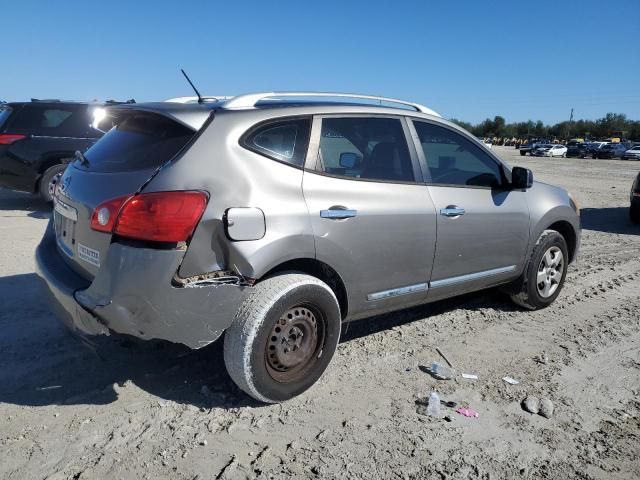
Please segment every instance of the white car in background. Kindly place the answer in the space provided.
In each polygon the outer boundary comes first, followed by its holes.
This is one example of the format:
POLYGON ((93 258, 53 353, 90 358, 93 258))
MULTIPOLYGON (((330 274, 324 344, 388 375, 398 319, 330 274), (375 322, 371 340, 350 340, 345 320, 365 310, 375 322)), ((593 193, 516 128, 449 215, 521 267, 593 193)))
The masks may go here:
POLYGON ((629 160, 640 160, 640 144, 636 144, 629 149, 625 151, 623 155, 622 154, 622 159, 629 160))
POLYGON ((564 145, 558 145, 546 144, 548 145, 543 145, 537 148, 534 152, 534 156, 559 157, 566 157, 567 152, 568 148, 564 145))

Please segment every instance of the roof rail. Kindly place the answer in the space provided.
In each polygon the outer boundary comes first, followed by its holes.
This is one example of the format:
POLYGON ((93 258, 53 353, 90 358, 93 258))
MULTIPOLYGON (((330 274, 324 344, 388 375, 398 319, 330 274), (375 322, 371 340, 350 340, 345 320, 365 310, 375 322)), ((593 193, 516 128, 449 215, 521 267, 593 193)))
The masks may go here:
POLYGON ((260 93, 248 94, 237 96, 225 101, 222 107, 226 109, 236 109, 251 108, 255 107, 258 102, 271 99, 275 100, 287 97, 313 97, 336 98, 346 98, 372 100, 380 102, 393 103, 410 107, 419 112, 441 117, 438 113, 429 108, 419 104, 402 100, 385 97, 358 94, 342 93, 318 92, 268 92, 260 93))
MULTIPOLYGON (((179 103, 197 103, 199 99, 197 96, 186 96, 184 97, 179 97, 171 98, 164 100, 164 102, 179 103)), ((202 98, 203 102, 214 102, 228 100, 235 97, 231 96, 203 96, 202 98)))

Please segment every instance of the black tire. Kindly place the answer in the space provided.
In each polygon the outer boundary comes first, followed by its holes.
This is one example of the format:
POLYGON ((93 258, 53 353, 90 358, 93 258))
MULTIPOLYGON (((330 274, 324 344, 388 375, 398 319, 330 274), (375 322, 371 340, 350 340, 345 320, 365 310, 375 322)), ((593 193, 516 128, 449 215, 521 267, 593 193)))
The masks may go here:
POLYGON ((239 309, 232 325, 225 333, 224 344, 224 358, 227 371, 238 387, 255 399, 267 403, 281 402, 297 396, 313 385, 322 375, 336 350, 340 335, 341 323, 340 307, 334 293, 328 285, 316 278, 305 274, 287 273, 268 278, 255 285, 250 295, 239 309), (304 335, 297 336, 297 332, 307 332, 306 339, 304 335))
POLYGON ((638 207, 630 206, 629 211, 629 216, 632 223, 639 224, 640 222, 640 207, 638 207))
POLYGON ((52 189, 55 185, 68 165, 64 164, 57 164, 47 169, 41 177, 39 185, 39 195, 45 202, 50 203, 53 199, 53 193, 52 189))
POLYGON ((517 304, 529 310, 536 310, 545 308, 555 301, 562 289, 566 276, 569 259, 567 245, 563 236, 555 230, 545 230, 541 235, 535 245, 530 258, 523 275, 518 282, 518 288, 516 292, 511 294, 511 299, 517 304), (555 290, 550 296, 544 297, 539 291, 537 279, 543 258, 547 252, 552 249, 558 249, 562 252, 563 266, 562 273, 555 290))
POLYGON ((520 153, 521 156, 525 156, 526 154, 526 152, 521 150, 520 153))

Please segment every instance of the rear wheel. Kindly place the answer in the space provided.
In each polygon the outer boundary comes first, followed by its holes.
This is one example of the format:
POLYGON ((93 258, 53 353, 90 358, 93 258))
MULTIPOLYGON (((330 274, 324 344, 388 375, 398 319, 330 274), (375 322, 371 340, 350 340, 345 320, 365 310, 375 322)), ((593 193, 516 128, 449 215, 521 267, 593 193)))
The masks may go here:
POLYGON ((233 325, 225 332, 224 347, 225 364, 229 374, 238 387, 257 400, 269 403, 284 401, 302 393, 314 384, 323 373, 337 348, 341 325, 340 307, 334 293, 325 283, 309 275, 290 273, 275 276, 258 283, 237 313, 233 325))
POLYGON ((52 202, 56 187, 61 177, 65 170, 67 165, 61 164, 57 164, 47 169, 43 174, 40 181, 39 190, 40 197, 46 202, 48 203, 52 202))
POLYGON ((531 310, 544 308, 554 302, 561 290, 565 280, 569 258, 566 242, 563 236, 554 230, 545 230, 539 238, 535 246, 523 276, 520 280, 519 291, 511 296, 512 300, 517 304, 531 310))
POLYGON ((640 223, 640 207, 631 205, 629 211, 630 221, 637 224, 640 223))
POLYGON ((525 156, 526 154, 526 152, 521 150, 520 153, 521 156, 525 156))

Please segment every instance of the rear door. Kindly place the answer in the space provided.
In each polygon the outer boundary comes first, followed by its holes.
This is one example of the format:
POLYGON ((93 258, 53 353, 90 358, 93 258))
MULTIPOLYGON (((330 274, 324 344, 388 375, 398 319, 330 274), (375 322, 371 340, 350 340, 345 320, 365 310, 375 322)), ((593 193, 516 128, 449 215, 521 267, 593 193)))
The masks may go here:
POLYGON ((314 232, 317 258, 336 269, 344 281, 348 292, 351 319, 373 312, 422 302, 425 298, 434 253, 436 228, 435 210, 427 189, 422 180, 415 151, 407 141, 407 126, 404 118, 380 116, 322 116, 314 118, 310 147, 303 179, 303 189, 314 232))
POLYGON ((86 278, 92 279, 105 261, 112 234, 91 230, 91 217, 96 207, 103 202, 119 197, 133 195, 147 182, 158 168, 177 154, 193 136, 195 131, 177 122, 158 114, 130 110, 119 118, 117 125, 106 134, 85 153, 86 163, 77 160, 68 167, 60 181, 54 201, 54 221, 59 249, 71 267, 86 278))
POLYGON ((529 213, 525 191, 508 190, 503 187, 506 181, 502 165, 472 139, 447 126, 425 121, 413 120, 415 135, 426 165, 428 188, 437 212, 437 242, 429 293, 429 299, 436 299, 485 287, 512 277, 517 274, 523 263, 529 239, 529 213))

